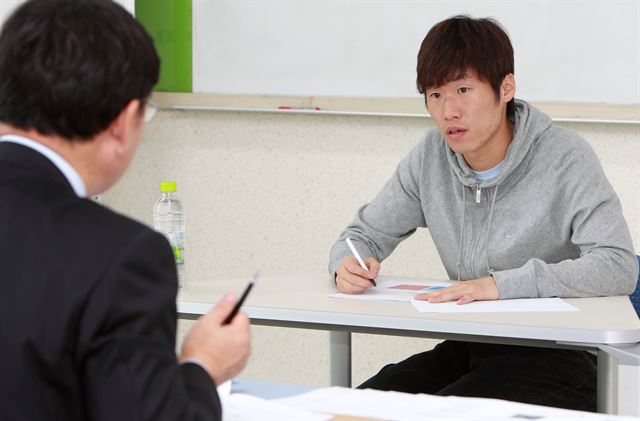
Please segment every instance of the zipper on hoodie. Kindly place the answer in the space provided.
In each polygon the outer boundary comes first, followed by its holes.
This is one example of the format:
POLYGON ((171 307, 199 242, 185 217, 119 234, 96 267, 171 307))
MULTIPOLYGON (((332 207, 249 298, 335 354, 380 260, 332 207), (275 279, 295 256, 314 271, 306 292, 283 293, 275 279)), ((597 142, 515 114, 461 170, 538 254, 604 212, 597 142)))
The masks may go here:
MULTIPOLYGON (((475 227, 475 235, 472 236, 469 253, 469 264, 467 267, 469 274, 474 278, 478 278, 480 277, 476 270, 477 267, 479 267, 475 262, 476 258, 482 256, 482 252, 479 248, 479 244, 482 239, 482 234, 484 231, 484 224, 480 224, 475 227)), ((475 190, 474 194, 475 198, 475 202, 479 205, 482 201, 482 189, 479 184, 471 188, 475 190)))

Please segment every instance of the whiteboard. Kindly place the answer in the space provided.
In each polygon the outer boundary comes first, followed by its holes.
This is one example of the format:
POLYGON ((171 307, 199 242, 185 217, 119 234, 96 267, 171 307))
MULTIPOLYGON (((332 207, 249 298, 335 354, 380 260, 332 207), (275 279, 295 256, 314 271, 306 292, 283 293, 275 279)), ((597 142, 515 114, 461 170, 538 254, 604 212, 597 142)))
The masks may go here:
POLYGON ((424 36, 436 22, 456 14, 467 13, 477 17, 491 16, 498 19, 506 28, 514 45, 517 97, 533 101, 564 101, 629 104, 640 103, 640 0, 609 1, 340 1, 247 1, 193 0, 193 91, 206 93, 326 96, 418 97, 415 82, 416 55, 424 36))

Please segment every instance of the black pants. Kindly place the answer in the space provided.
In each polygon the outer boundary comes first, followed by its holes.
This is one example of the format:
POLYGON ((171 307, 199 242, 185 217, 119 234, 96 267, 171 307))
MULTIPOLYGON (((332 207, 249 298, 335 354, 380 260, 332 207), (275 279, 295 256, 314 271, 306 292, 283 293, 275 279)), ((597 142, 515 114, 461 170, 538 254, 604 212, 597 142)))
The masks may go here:
POLYGON ((495 398, 540 405, 596 412, 597 386, 596 357, 585 351, 566 350, 504 345, 485 344, 451 341, 439 343, 433 350, 414 355, 401 362, 383 367, 378 374, 363 383, 359 388, 401 391, 411 393, 424 393, 444 396, 453 395, 458 396, 495 398))

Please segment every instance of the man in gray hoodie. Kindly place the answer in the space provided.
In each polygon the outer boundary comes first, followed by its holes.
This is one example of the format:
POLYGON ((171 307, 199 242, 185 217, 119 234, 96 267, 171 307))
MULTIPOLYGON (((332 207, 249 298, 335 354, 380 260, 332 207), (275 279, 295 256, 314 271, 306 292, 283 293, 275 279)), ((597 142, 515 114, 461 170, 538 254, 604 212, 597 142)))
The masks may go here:
MULTIPOLYGON (((383 260, 419 227, 428 227, 449 277, 457 282, 445 289, 417 296, 431 302, 456 301, 461 305, 477 300, 547 297, 583 297, 629 294, 634 288, 639 271, 630 235, 618 199, 589 144, 576 134, 554 125, 549 117, 524 101, 514 99, 516 86, 512 46, 506 33, 495 20, 456 16, 436 24, 425 37, 418 56, 417 86, 438 129, 429 130, 425 138, 404 158, 381 192, 369 203, 360 208, 354 220, 340 236, 331 251, 329 269, 340 292, 357 294, 372 286, 383 260), (360 268, 344 240, 350 236, 369 269, 360 268)), ((491 397, 552 406, 596 411, 596 360, 590 352, 446 341, 432 349, 386 367, 359 387, 443 395, 491 397)))

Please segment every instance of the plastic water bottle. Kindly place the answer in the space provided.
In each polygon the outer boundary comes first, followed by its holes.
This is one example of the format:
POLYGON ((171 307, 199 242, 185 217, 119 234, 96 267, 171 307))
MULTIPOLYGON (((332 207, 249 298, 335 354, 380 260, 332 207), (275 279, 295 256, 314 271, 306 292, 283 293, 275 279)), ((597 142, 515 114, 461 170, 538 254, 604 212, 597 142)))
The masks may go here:
POLYGON ((174 255, 176 263, 179 285, 180 288, 184 287, 184 251, 185 229, 185 217, 182 205, 178 199, 176 193, 176 182, 160 182, 161 198, 155 203, 153 211, 154 225, 155 230, 164 234, 168 239, 171 245, 174 255))

